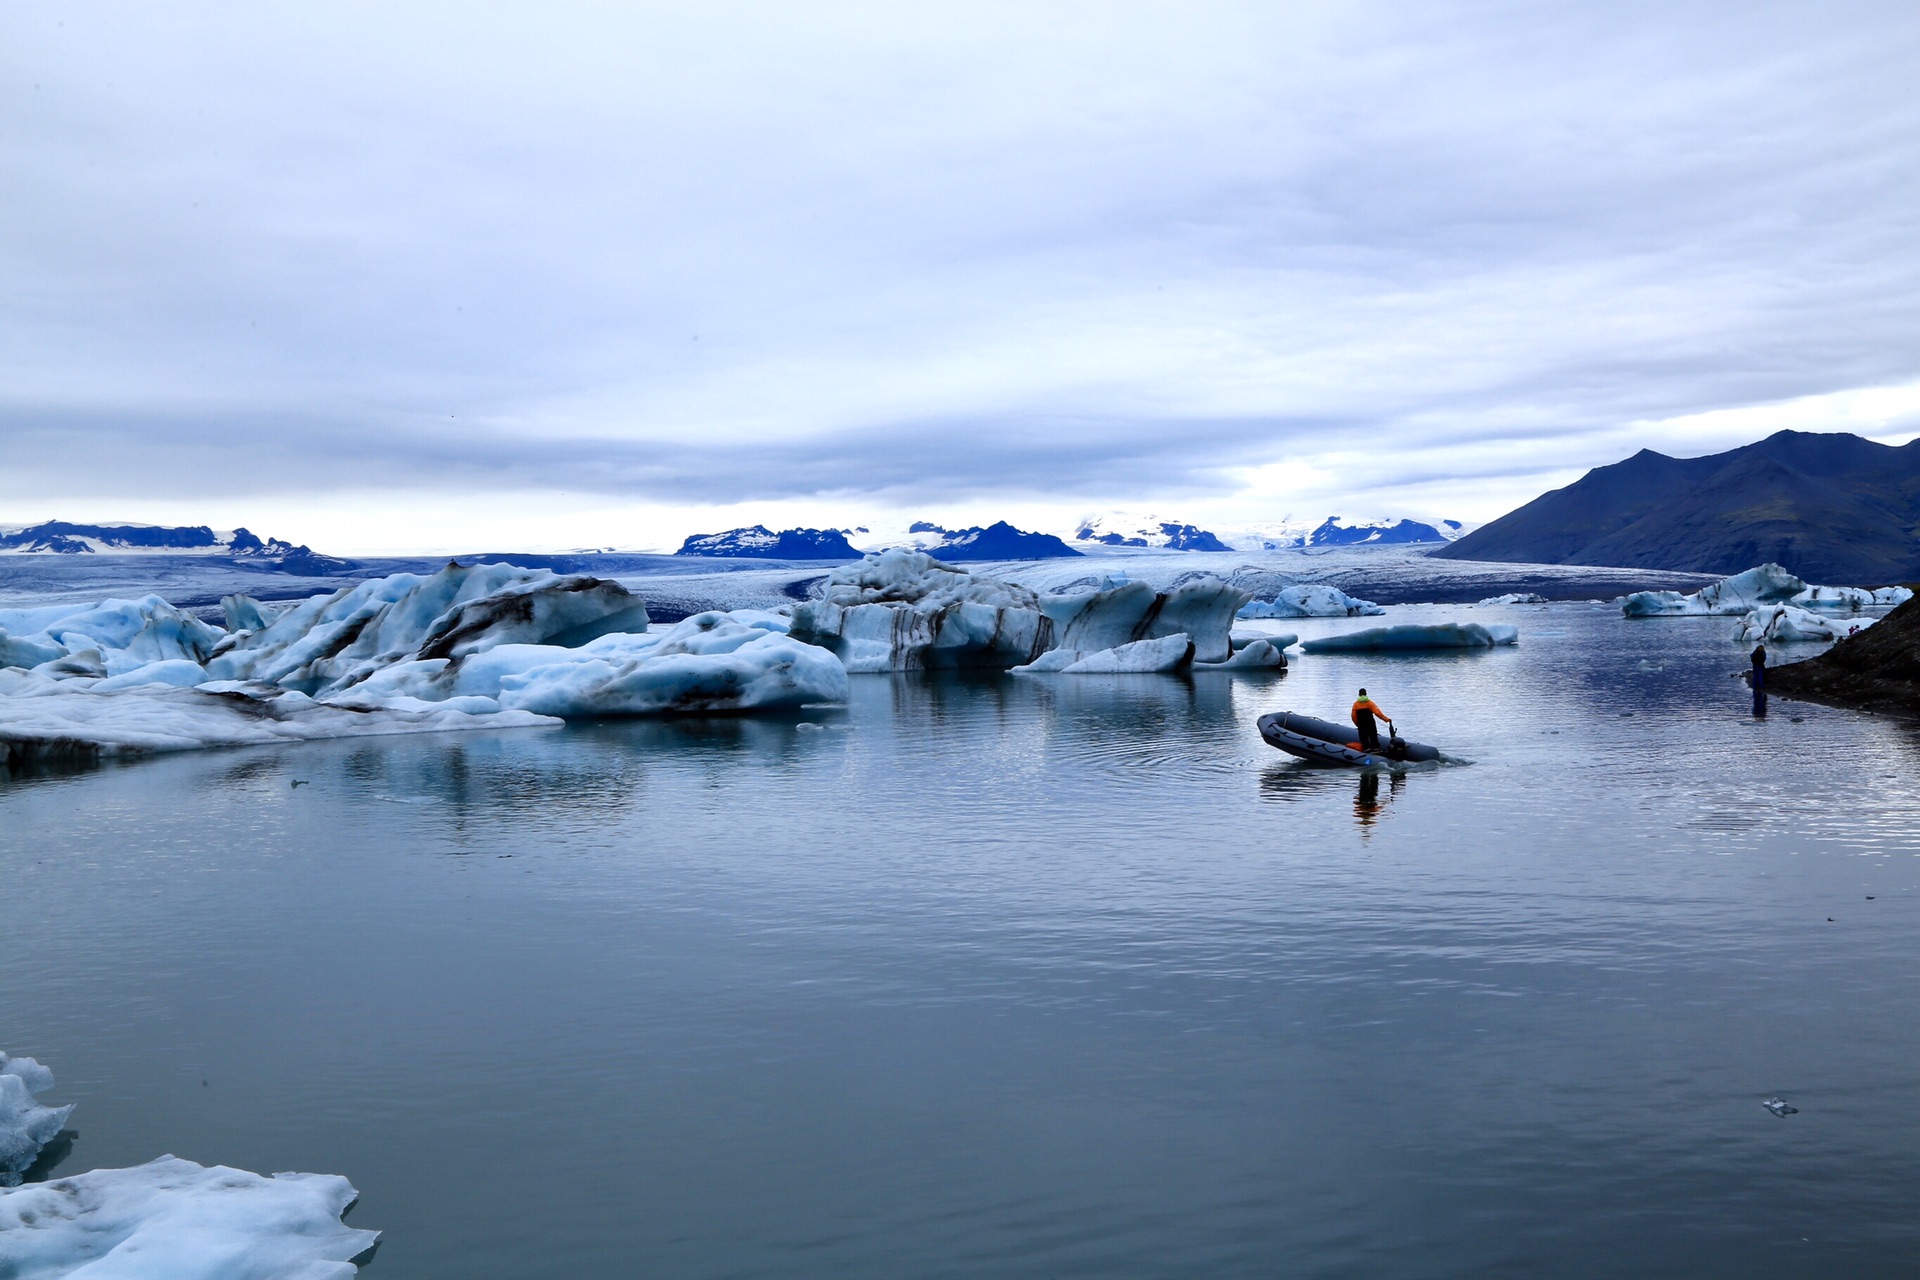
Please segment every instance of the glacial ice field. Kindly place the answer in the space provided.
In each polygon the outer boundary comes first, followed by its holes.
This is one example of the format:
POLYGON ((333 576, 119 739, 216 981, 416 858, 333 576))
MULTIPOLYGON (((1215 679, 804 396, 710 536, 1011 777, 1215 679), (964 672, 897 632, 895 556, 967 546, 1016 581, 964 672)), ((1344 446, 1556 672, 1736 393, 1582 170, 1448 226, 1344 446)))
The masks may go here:
POLYGON ((914 672, 853 678, 843 707, 750 718, 591 721, 497 733, 366 738, 194 753, 0 782, 0 1049, 52 1066, 57 1079, 22 1106, 66 1108, 76 1137, 52 1177, 140 1167, 166 1153, 204 1167, 346 1178, 362 1198, 347 1225, 383 1236, 365 1276, 463 1280, 549 1276, 1782 1276, 1902 1274, 1920 1254, 1920 1092, 1920 733, 1905 722, 1778 700, 1754 717, 1739 617, 1622 618, 1618 605, 1559 604, 1389 606, 1385 617, 1236 622, 1235 629, 1313 639, 1380 624, 1515 626, 1519 643, 1471 650, 1303 654, 1281 672, 1044 675, 914 672), (1253 720, 1271 709, 1339 717, 1362 684, 1409 735, 1464 761, 1395 775, 1314 769, 1265 747, 1253 720))

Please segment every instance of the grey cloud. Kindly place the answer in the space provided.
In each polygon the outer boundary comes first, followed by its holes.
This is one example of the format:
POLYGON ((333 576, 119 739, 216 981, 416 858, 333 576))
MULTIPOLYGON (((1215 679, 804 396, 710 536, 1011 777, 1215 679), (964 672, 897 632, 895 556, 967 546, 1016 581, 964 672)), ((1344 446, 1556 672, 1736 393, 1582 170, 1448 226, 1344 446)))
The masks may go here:
POLYGON ((1492 6, 532 7, 283 10, 128 6, 0 18, 0 321, 0 429, 11 490, 222 492, 264 487, 567 488, 713 502, 830 493, 931 501, 1005 492, 1160 499, 1221 489, 1228 469, 1366 446, 1411 480, 1509 474, 1500 450, 1560 442, 1558 466, 1610 460, 1622 423, 1920 377, 1920 103, 1910 91, 1920 20, 1906 4, 1563 6, 1492 6))

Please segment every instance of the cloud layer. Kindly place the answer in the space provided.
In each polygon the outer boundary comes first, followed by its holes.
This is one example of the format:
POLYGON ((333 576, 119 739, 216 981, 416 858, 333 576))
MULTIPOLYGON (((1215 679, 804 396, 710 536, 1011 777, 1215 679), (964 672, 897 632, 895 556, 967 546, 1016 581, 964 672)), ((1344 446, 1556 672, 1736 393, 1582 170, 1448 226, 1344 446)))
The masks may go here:
POLYGON ((1890 392, 1874 422, 1831 412, 1841 392, 1920 384, 1920 13, 1910 4, 1103 5, 833 6, 95 6, 0 17, 0 500, 0 516, 129 514, 163 505, 377 513, 382 491, 457 513, 467 495, 576 494, 607 510, 934 508, 1169 504, 1251 521, 1301 506, 1483 517, 1643 444, 1694 453, 1751 439, 1754 406, 1803 405, 1778 424, 1920 432, 1917 397, 1890 392))

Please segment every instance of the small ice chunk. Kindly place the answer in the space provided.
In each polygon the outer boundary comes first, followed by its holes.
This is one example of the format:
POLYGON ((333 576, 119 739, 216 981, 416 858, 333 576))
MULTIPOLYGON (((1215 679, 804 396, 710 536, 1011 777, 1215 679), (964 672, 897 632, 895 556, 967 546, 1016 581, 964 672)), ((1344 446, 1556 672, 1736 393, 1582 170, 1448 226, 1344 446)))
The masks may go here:
POLYGON ((1513 592, 1483 599, 1477 602, 1480 606, 1538 605, 1549 603, 1545 597, 1536 593, 1524 592, 1513 592))
POLYGON ((1407 624, 1369 629, 1305 641, 1301 646, 1306 653, 1364 652, 1486 648, 1517 644, 1518 629, 1512 625, 1449 622, 1437 624, 1407 624))
MULTIPOLYGON (((11 1057, 0 1051, 0 1187, 15 1186, 34 1163, 43 1148, 57 1136, 74 1106, 49 1107, 38 1104, 33 1096, 52 1088, 54 1080, 51 1070, 30 1057, 11 1057)), ((7 1274, 1 1266, 0 1274, 7 1274)))
POLYGON ((1243 670, 1284 669, 1288 664, 1281 645, 1263 638, 1237 649, 1227 661, 1211 663, 1194 663, 1194 670, 1243 670))
POLYGON ((207 1167, 169 1155, 133 1168, 106 1169, 0 1191, 0 1274, 12 1280, 57 1280, 70 1276, 122 1280, 349 1280, 378 1244, 379 1232, 349 1228, 340 1219, 358 1195, 345 1177, 283 1172, 269 1177, 222 1166, 207 1167))
POLYGON ((1797 1114, 1799 1109, 1793 1106, 1777 1095, 1766 1099, 1761 1105, 1778 1117, 1783 1117, 1793 1114, 1797 1114))

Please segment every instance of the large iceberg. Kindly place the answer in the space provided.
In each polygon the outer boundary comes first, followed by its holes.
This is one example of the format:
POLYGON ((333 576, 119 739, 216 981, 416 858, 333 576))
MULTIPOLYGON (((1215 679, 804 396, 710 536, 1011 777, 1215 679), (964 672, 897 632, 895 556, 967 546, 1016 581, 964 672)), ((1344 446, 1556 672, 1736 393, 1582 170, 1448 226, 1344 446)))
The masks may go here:
POLYGON ((1784 642, 1828 642, 1847 637, 1874 622, 1875 618, 1844 618, 1814 611, 1791 604, 1766 606, 1750 612, 1742 620, 1741 641, 1784 642))
POLYGON ((1305 641, 1300 646, 1307 653, 1371 652, 1485 648, 1517 644, 1519 630, 1512 625, 1449 622, 1438 624, 1405 624, 1369 629, 1305 641))
POLYGON ((644 603, 617 583, 584 575, 562 575, 501 564, 470 566, 451 564, 433 575, 396 574, 302 602, 273 618, 264 628, 232 634, 216 648, 207 665, 210 679, 257 680, 315 695, 347 689, 378 670, 406 661, 461 658, 502 644, 519 643, 575 647, 612 632, 645 632, 649 625, 644 603))
POLYGON ((1051 647, 1052 630, 1035 594, 1023 586, 969 573, 938 561, 924 552, 894 547, 829 573, 822 598, 796 607, 789 632, 795 639, 827 648, 838 655, 849 673, 868 673, 950 667, 1008 668, 1029 663, 1051 647))
POLYGON ((1386 610, 1376 603, 1350 596, 1337 588, 1323 584, 1296 584, 1281 589, 1272 601, 1253 601, 1240 608, 1238 617, 1245 619, 1315 617, 1374 616, 1383 614, 1386 610))
POLYGON ((1621 604, 1627 617, 1692 616, 1740 616, 1768 606, 1786 604, 1805 610, 1828 612, 1856 612, 1863 609, 1897 606, 1912 598, 1912 592, 1904 587, 1861 588, 1809 585, 1777 564, 1768 563, 1716 582, 1689 596, 1673 591, 1641 591, 1626 596, 1621 604))
POLYGON ((792 636, 833 650, 854 674, 957 667, 1015 668, 1029 665, 1051 650, 1064 650, 1080 656, 1049 661, 1071 663, 1093 654, 1143 641, 1184 636, 1202 662, 1223 660, 1231 655, 1230 622, 1246 594, 1210 576, 1158 591, 1142 582, 1116 581, 1096 590, 1041 597, 1019 584, 961 570, 921 552, 896 547, 835 571, 827 578, 822 599, 805 603, 794 610, 792 636))
POLYGON ((51 1088, 54 1082, 51 1070, 29 1057, 12 1057, 0 1051, 0 1187, 16 1186, 48 1145, 55 1140, 74 1106, 49 1107, 38 1104, 34 1096, 51 1088))
POLYGON ((1145 582, 1125 581, 1092 592, 1049 596, 1041 599, 1041 608, 1052 625, 1054 647, 1089 653, 1158 638, 1184 634, 1193 641, 1195 661, 1222 662, 1231 655, 1231 625, 1237 610, 1247 601, 1247 594, 1212 577, 1202 577, 1159 592, 1145 582))
POLYGON ((502 645, 460 659, 422 658, 385 667, 335 700, 345 705, 384 706, 401 697, 431 702, 479 700, 512 711, 567 717, 780 709, 845 700, 848 693, 846 667, 828 650, 789 638, 785 620, 753 610, 733 614, 712 612, 695 615, 660 633, 607 635, 575 648, 525 644, 502 645))
POLYGON ((23 629, 23 637, 2 636, 0 679, 0 755, 10 767, 53 760, 329 737, 554 724, 552 717, 715 712, 783 708, 845 699, 846 671, 831 653, 786 637, 786 620, 756 611, 698 614, 663 632, 651 632, 643 603, 615 582, 503 565, 451 566, 431 575, 399 574, 313 598, 276 613, 243 596, 222 601, 233 630, 224 634, 155 598, 84 609, 10 611, 3 617, 23 629))
POLYGON ((377 1247, 380 1233, 347 1227, 341 1220, 358 1195, 346 1177, 284 1172, 269 1177, 222 1166, 207 1167, 168 1155, 133 1168, 105 1169, 0 1191, 0 1275, 12 1280, 59 1280, 68 1276, 97 1280, 347 1280, 377 1247))

